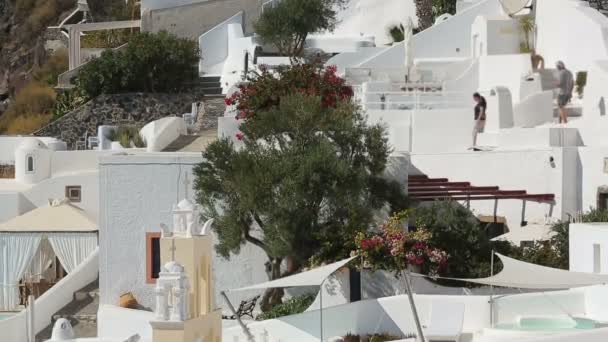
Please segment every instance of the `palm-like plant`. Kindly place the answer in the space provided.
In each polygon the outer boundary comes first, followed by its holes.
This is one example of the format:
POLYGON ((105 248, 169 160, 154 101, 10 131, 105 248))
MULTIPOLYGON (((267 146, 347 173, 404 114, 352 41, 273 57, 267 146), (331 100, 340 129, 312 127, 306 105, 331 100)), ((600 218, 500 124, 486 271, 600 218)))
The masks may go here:
POLYGON ((535 30, 535 24, 533 16, 524 16, 519 19, 519 25, 522 32, 524 36, 524 41, 521 46, 522 52, 531 52, 532 48, 530 38, 530 34, 535 30))

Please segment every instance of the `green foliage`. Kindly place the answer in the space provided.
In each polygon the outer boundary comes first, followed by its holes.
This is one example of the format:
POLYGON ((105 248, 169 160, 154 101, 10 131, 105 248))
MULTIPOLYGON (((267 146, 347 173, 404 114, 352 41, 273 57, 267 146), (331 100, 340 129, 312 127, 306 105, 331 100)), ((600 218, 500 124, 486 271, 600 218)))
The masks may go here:
POLYGON ((135 20, 140 18, 140 1, 136 0, 129 0, 125 2, 124 0, 105 0, 101 1, 89 1, 89 7, 93 18, 97 21, 108 21, 131 20, 135 20))
POLYGON ((456 0, 433 0, 433 13, 434 17, 438 17, 439 16, 446 13, 454 15, 456 12, 456 0))
POLYGON ((455 202, 448 201, 434 202, 431 206, 418 208, 415 213, 416 218, 415 227, 424 229, 431 232, 432 236, 429 243, 449 253, 449 263, 445 273, 448 277, 467 278, 487 277, 490 273, 490 263, 492 250, 505 255, 512 255, 515 248, 507 242, 491 242, 485 227, 470 211, 455 202))
POLYGON ((129 42, 131 37, 139 33, 139 29, 134 29, 129 28, 125 29, 106 30, 89 32, 81 38, 81 48, 117 48, 129 42))
POLYGON ((133 36, 125 48, 118 50, 109 49, 103 52, 101 56, 84 65, 76 82, 77 86, 84 95, 90 98, 103 94, 134 92, 177 92, 183 89, 198 77, 197 64, 199 60, 198 45, 193 41, 176 37, 166 32, 158 33, 140 33, 133 36))
POLYGON ((137 128, 133 126, 120 126, 110 131, 107 137, 110 141, 118 142, 125 148, 137 147, 140 148, 145 147, 145 143, 139 132, 137 128))
POLYGON ((336 108, 322 106, 321 98, 298 94, 282 97, 279 105, 257 113, 254 120, 248 120, 241 124, 245 147, 238 149, 226 138, 211 144, 203 154, 205 160, 195 169, 196 177, 197 200, 204 207, 204 215, 215 219, 219 243, 216 247, 220 254, 228 258, 231 253, 238 253, 242 245, 247 241, 261 247, 271 259, 282 259, 289 256, 301 264, 316 254, 321 260, 333 260, 347 256, 354 247, 354 236, 370 225, 375 211, 384 207, 391 198, 395 210, 405 207, 404 196, 397 184, 382 178, 389 152, 385 131, 381 126, 368 126, 360 109, 350 102, 340 102, 336 108), (259 232, 251 226, 254 221, 261 230, 261 238, 256 238, 259 232))
POLYGON ((276 305, 270 310, 266 312, 259 314, 255 319, 259 321, 277 318, 290 315, 298 314, 303 312, 310 307, 310 305, 314 302, 315 296, 308 294, 306 295, 296 296, 291 298, 285 302, 281 304, 276 305))
POLYGON ((576 83, 575 81, 576 87, 576 91, 579 96, 583 96, 584 87, 586 86, 587 80, 587 72, 585 71, 580 71, 582 72, 577 72, 576 77, 576 83))
POLYGON ((535 27, 534 17, 530 15, 525 15, 527 16, 522 16, 519 20, 520 29, 523 35, 524 40, 520 45, 520 52, 525 53, 529 53, 533 51, 532 45, 530 41, 530 34, 534 31, 535 27))
POLYGON ((53 120, 57 120, 66 114, 85 104, 85 103, 89 101, 89 98, 81 93, 78 88, 73 89, 59 93, 56 99, 56 103, 53 112, 53 120))
POLYGON ((394 25, 390 27, 389 26, 388 32, 392 39, 394 43, 400 42, 404 40, 405 35, 404 31, 405 31, 403 24, 398 24, 400 25, 394 25))
POLYGON ((345 4, 346 0, 281 0, 269 6, 266 6, 259 19, 255 24, 255 31, 263 43, 275 46, 282 55, 292 57, 297 57, 302 55, 306 38, 310 34, 334 29, 337 22, 337 8, 345 4))

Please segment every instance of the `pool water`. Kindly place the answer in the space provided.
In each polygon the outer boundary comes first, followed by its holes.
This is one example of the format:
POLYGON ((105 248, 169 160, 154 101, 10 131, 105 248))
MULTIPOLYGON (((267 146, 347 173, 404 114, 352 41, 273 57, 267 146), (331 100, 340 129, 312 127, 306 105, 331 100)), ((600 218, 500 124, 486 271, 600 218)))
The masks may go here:
POLYGON ((0 313, 0 321, 6 319, 10 318, 15 314, 4 314, 0 313))
POLYGON ((553 331, 574 330, 587 330, 595 328, 595 323, 593 320, 581 318, 571 318, 567 317, 563 318, 559 317, 558 318, 536 317, 527 317, 525 318, 520 318, 518 322, 506 324, 499 324, 495 327, 498 329, 524 331, 545 331, 549 332, 553 331))

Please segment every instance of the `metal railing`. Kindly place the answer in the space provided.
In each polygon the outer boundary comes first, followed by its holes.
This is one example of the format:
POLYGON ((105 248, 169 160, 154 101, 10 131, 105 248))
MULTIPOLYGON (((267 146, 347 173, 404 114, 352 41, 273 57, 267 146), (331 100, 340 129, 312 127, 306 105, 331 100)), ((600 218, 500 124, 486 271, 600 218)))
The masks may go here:
POLYGON ((422 109, 427 110, 435 109, 464 108, 471 106, 470 94, 466 94, 462 92, 449 92, 443 91, 438 85, 412 84, 401 85, 396 84, 390 88, 399 87, 400 91, 366 91, 360 86, 353 86, 355 97, 365 110, 418 110, 422 109))

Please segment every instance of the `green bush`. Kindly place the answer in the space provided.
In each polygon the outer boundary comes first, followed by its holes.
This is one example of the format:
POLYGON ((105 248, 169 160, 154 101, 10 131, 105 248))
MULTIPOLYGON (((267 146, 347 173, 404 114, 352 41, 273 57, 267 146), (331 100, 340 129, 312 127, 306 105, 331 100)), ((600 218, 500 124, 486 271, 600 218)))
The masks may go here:
POLYGON ((290 299, 281 304, 276 305, 272 309, 257 316, 255 320, 264 320, 276 318, 291 315, 298 314, 304 312, 314 302, 315 296, 313 295, 300 295, 302 296, 297 296, 290 299))
POLYGON ((106 30, 89 32, 81 38, 81 48, 116 48, 128 43, 133 36, 139 33, 139 29, 134 29, 129 28, 125 29, 106 30))
POLYGON ((105 50, 101 56, 84 65, 76 81, 77 86, 83 94, 91 98, 104 94, 132 92, 178 92, 190 85, 198 76, 198 70, 199 52, 197 43, 187 39, 178 38, 166 32, 158 33, 136 33, 125 48, 118 50, 105 50))
POLYGON ((89 98, 85 96, 76 88, 71 90, 62 92, 57 95, 55 107, 53 111, 53 120, 56 120, 60 118, 71 111, 81 106, 87 102, 89 98))
POLYGON ((114 142, 119 142, 123 147, 127 148, 136 147, 138 148, 145 147, 145 143, 139 132, 137 128, 133 126, 119 126, 118 128, 111 130, 107 138, 114 142))
POLYGON ((576 87, 576 91, 579 96, 583 96, 584 87, 586 86, 587 80, 587 72, 583 71, 579 72, 577 72, 576 77, 576 83, 575 81, 576 87))

